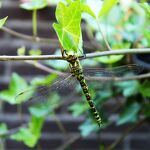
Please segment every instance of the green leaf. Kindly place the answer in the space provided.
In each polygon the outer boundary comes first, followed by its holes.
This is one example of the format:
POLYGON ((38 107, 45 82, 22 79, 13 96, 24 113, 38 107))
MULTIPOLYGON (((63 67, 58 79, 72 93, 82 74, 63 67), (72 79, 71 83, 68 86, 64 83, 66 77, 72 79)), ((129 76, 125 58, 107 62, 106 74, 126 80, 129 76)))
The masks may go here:
POLYGON ((124 81, 115 83, 115 84, 119 89, 120 90, 122 91, 124 96, 127 97, 133 96, 139 93, 139 82, 135 80, 136 81, 133 80, 131 81, 124 81))
POLYGON ((79 131, 80 130, 82 136, 85 137, 91 134, 91 133, 96 132, 99 130, 99 126, 95 123, 94 123, 90 120, 85 121, 83 124, 82 123, 79 127, 79 131))
POLYGON ((2 123, 0 123, 0 137, 4 135, 4 134, 8 132, 8 129, 6 124, 2 123))
POLYGON ((29 2, 27 2, 20 5, 20 7, 26 10, 37 10, 45 8, 47 5, 47 0, 32 0, 29 2))
POLYGON ((140 83, 140 87, 139 90, 140 88, 140 93, 145 97, 149 97, 150 99, 150 81, 146 80, 141 84, 140 83))
POLYGON ((6 18, 0 19, 0 30, 2 27, 5 23, 8 17, 4 17, 6 18))
POLYGON ((12 135, 11 134, 11 139, 21 142, 23 142, 23 143, 31 148, 35 146, 37 143, 41 135, 41 130, 43 126, 44 120, 46 119, 42 118, 37 118, 33 116, 32 117, 31 122, 30 122, 28 126, 29 126, 28 128, 26 127, 20 128, 18 132, 12 135))
POLYGON ((149 102, 144 105, 144 113, 146 117, 150 118, 150 99, 149 102))
POLYGON ((143 3, 141 4, 140 4, 145 11, 148 17, 150 17, 150 5, 147 3, 143 3))
POLYGON ((51 113, 53 113, 54 109, 59 106, 60 102, 59 104, 60 97, 56 94, 51 94, 50 97, 48 97, 47 101, 45 103, 41 103, 35 106, 30 107, 29 110, 31 114, 37 117, 44 117, 51 113))
POLYGON ((85 4, 81 4, 81 11, 87 13, 92 16, 92 17, 96 19, 96 17, 94 13, 89 6, 85 4))
POLYGON ((31 82, 32 85, 41 86, 46 85, 51 86, 49 85, 53 83, 53 82, 57 77, 57 75, 55 74, 51 74, 46 77, 44 78, 35 77, 31 82))
POLYGON ((21 97, 20 95, 20 97, 17 101, 16 97, 18 94, 28 89, 29 87, 24 79, 17 74, 15 73, 13 73, 10 80, 9 88, 6 90, 1 91, 0 94, 0 98, 4 100, 5 101, 6 101, 11 104, 17 104, 22 102, 30 98, 32 95, 34 91, 30 92, 26 92, 28 93, 23 95, 25 96, 21 97))
POLYGON ((39 49, 35 50, 36 49, 32 49, 30 50, 29 51, 29 55, 33 56, 35 55, 38 56, 36 55, 41 55, 42 53, 43 52, 39 49))
POLYGON ((120 116, 119 120, 117 121, 117 125, 120 125, 131 122, 131 123, 136 122, 138 116, 139 110, 140 112, 141 106, 137 103, 131 103, 128 107, 127 105, 124 111, 120 116))
POLYGON ((56 32, 60 42, 64 49, 68 51, 78 52, 79 50, 82 51, 82 36, 80 22, 81 24, 81 13, 80 2, 78 1, 74 1, 76 2, 72 2, 69 6, 67 6, 61 2, 58 3, 56 10, 56 18, 58 22, 59 23, 54 23, 53 26, 56 32))
POLYGON ((104 0, 103 6, 102 7, 100 11, 98 16, 100 17, 103 16, 107 15, 107 14, 111 9, 118 1, 119 0, 104 0))
POLYGON ((99 62, 106 64, 112 64, 117 62, 121 60, 124 56, 125 55, 112 55, 108 56, 104 56, 97 58, 94 59, 97 60, 99 62))
POLYGON ((25 55, 25 52, 26 50, 24 46, 21 47, 17 49, 17 53, 20 57, 21 56, 25 55))
POLYGON ((76 117, 80 116, 82 114, 88 109, 89 109, 89 106, 85 103, 86 104, 76 103, 74 104, 72 104, 69 108, 69 109, 72 113, 73 116, 76 117))

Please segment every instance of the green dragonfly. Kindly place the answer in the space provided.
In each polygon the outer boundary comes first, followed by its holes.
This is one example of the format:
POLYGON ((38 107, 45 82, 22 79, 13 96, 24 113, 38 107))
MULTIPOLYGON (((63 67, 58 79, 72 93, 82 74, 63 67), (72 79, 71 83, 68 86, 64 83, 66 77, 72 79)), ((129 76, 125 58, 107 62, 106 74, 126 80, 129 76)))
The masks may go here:
MULTIPOLYGON (((135 74, 136 74, 140 73, 143 68, 141 66, 133 64, 117 67, 111 68, 113 69, 94 68, 82 68, 79 58, 75 55, 69 55, 69 54, 65 56, 65 60, 68 61, 70 69, 70 73, 65 73, 63 79, 59 81, 57 81, 53 84, 50 83, 50 84, 44 86, 38 87, 38 93, 40 93, 40 96, 35 96, 31 97, 29 103, 32 99, 33 103, 35 101, 42 100, 43 98, 46 94, 61 88, 64 90, 65 86, 67 86, 72 83, 76 80, 78 81, 81 87, 84 94, 89 105, 90 111, 91 109, 92 114, 99 126, 101 125, 101 118, 99 113, 98 110, 97 110, 91 95, 89 91, 88 83, 85 81, 93 77, 96 77, 103 76, 107 78, 108 77, 118 77, 123 76, 121 75, 130 71, 131 73, 131 71, 135 74)), ((16 100, 20 101, 19 100, 23 95, 23 98, 26 94, 28 91, 28 93, 32 91, 32 89, 30 89, 28 90, 20 93, 16 96, 16 100)), ((34 89, 34 91, 36 87, 37 88, 36 86, 34 89)))

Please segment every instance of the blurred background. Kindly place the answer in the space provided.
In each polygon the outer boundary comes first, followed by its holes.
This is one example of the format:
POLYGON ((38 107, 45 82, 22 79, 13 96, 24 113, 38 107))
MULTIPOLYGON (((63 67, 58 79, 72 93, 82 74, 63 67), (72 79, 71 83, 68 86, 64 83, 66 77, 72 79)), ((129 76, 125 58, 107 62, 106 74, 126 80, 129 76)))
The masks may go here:
MULTIPOLYGON (((55 80, 62 80, 61 73, 68 71, 68 64, 64 61, 51 61, 29 62, 18 61, 20 62, 10 61, 0 62, 0 135, 5 135, 0 137, 0 150, 25 150, 29 149, 44 150, 64 149, 69 150, 123 150, 150 150, 150 144, 150 82, 148 79, 114 82, 90 81, 89 86, 96 105, 102 117, 103 124, 100 130, 93 120, 88 108, 83 94, 78 86, 74 86, 70 81, 66 84, 60 82, 52 89, 46 91, 41 88, 35 95, 35 100, 49 99, 44 103, 35 106, 29 103, 20 105, 16 105, 14 99, 17 91, 28 89, 33 89, 33 85, 40 86, 46 85, 48 89, 55 80), (33 135, 30 135, 34 128, 37 129, 33 135), (64 89, 62 93, 61 87, 64 89)), ((58 1, 54 0, 48 0, 46 6, 37 11, 37 22, 38 36, 43 38, 40 42, 24 35, 32 35, 32 12, 22 8, 19 6, 26 0, 2 0, 2 5, 0 9, 0 18, 8 16, 5 26, 0 31, 0 55, 19 55, 23 54, 30 55, 39 55, 60 54, 59 44, 57 40, 57 37, 52 25, 56 21, 55 16, 56 5, 58 1)), ((120 1, 120 5, 116 5, 106 17, 101 18, 100 23, 102 29, 112 49, 146 48, 150 48, 150 13, 148 4, 141 4, 131 0, 126 1, 120 1)), ((83 60, 82 63, 83 66, 92 68, 96 66, 109 68, 115 76, 130 75, 137 75, 149 73, 150 68, 150 54, 141 54, 139 55, 114 55, 111 57, 106 56, 83 60), (127 68, 123 67, 116 70, 111 70, 111 68, 119 66, 134 63, 140 67, 128 70, 127 68)), ((98 28, 97 23, 92 17, 87 14, 83 14, 82 28, 82 32, 84 43, 84 49, 85 53, 104 51, 107 49, 98 28)), ((82 0, 91 7, 95 13, 98 11, 102 3, 101 1, 91 0, 82 0)), ((24 95, 23 99, 28 99, 31 95, 30 91, 29 95, 24 95)), ((107 75, 102 72, 97 75, 107 75)))

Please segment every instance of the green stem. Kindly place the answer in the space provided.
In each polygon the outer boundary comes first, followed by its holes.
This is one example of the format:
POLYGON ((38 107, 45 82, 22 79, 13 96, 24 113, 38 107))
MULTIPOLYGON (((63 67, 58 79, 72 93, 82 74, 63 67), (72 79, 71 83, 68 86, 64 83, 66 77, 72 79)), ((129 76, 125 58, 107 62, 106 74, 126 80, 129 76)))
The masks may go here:
POLYGON ((32 13, 32 25, 33 33, 34 39, 37 35, 37 10, 35 8, 32 13))
POLYGON ((106 37, 103 32, 99 22, 98 19, 96 20, 97 22, 98 29, 101 34, 106 46, 108 50, 112 50, 107 39, 106 38, 106 37))

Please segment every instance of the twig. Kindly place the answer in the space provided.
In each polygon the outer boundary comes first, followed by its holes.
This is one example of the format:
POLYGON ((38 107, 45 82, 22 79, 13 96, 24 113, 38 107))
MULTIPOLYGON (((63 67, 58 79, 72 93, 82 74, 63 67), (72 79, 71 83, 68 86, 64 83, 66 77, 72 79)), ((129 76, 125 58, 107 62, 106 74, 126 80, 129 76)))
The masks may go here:
POLYGON ((24 61, 30 64, 35 66, 36 68, 40 69, 49 73, 53 73, 58 75, 61 76, 65 76, 66 74, 62 72, 52 69, 38 62, 30 61, 24 61))
MULTIPOLYGON (((138 49, 123 49, 113 50, 109 51, 97 52, 86 54, 86 58, 91 58, 103 56, 115 55, 126 54, 139 54, 150 53, 150 48, 142 48, 138 49)), ((66 59, 61 57, 63 56, 59 55, 48 55, 32 56, 10 56, 2 55, 4 56, 0 56, 0 61, 11 61, 26 60, 64 60, 66 59)), ((81 57, 78 58, 83 59, 83 57, 79 58, 81 57)))
MULTIPOLYGON (((21 38, 25 40, 31 41, 39 43, 48 43, 52 46, 58 46, 59 42, 58 39, 46 38, 36 36, 38 37, 35 37, 28 35, 17 32, 8 28, 3 26, 1 29, 2 30, 5 32, 6 32, 14 36, 21 38)), ((100 48, 100 47, 94 44, 92 44, 88 42, 84 42, 84 47, 90 49, 96 48, 100 48)))
POLYGON ((91 81, 89 80, 95 81, 93 80, 98 81, 119 81, 134 80, 148 78, 150 78, 150 73, 144 73, 146 74, 137 75, 129 77, 88 77, 87 80, 88 80, 91 81))
POLYGON ((117 147, 118 143, 119 145, 122 140, 123 142, 123 140, 127 135, 138 127, 145 122, 146 119, 142 119, 144 120, 141 120, 126 130, 119 138, 115 141, 107 148, 105 149, 108 150, 112 150, 117 147))
POLYGON ((77 135, 73 136, 72 138, 72 135, 70 139, 68 139, 68 141, 63 144, 63 145, 56 149, 57 150, 63 150, 73 143, 81 137, 80 135, 77 135))

